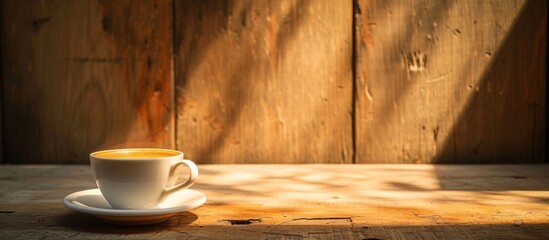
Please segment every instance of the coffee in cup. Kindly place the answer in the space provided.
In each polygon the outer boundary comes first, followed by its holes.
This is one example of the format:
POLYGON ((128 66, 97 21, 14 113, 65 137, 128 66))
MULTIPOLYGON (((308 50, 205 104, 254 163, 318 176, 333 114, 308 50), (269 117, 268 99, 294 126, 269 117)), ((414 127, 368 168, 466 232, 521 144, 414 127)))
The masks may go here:
POLYGON ((198 176, 198 168, 192 161, 183 159, 184 154, 179 151, 166 149, 144 148, 130 148, 126 149, 119 149, 100 151, 89 154, 92 170, 96 183, 102 194, 110 205, 116 209, 151 209, 156 208, 158 204, 172 193, 189 187, 193 184, 198 176), (190 173, 188 178, 185 182, 174 185, 168 179, 175 179, 179 174, 179 167, 183 165, 188 166, 190 173))

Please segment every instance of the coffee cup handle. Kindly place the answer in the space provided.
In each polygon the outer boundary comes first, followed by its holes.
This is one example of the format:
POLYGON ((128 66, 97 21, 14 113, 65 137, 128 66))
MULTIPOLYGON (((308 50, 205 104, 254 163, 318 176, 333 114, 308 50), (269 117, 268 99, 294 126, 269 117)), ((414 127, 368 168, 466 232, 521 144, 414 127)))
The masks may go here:
POLYGON ((176 191, 187 188, 194 184, 199 174, 198 169, 194 162, 193 162, 189 160, 180 160, 172 166, 172 169, 169 176, 173 176, 176 172, 179 166, 184 165, 188 167, 190 171, 190 173, 189 178, 185 182, 172 186, 165 188, 162 195, 162 198, 166 197, 170 194, 176 191))

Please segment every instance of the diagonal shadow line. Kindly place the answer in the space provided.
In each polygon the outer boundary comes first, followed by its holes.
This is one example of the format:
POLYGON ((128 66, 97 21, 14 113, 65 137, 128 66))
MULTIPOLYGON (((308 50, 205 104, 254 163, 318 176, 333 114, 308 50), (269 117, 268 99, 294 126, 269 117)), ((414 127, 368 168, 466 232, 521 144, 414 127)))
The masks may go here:
MULTIPOLYGON (((227 94, 232 90, 228 89, 225 89, 225 96, 239 96, 234 101, 236 108, 229 116, 227 120, 227 128, 208 145, 208 148, 203 148, 199 155, 211 161, 215 159, 215 153, 222 147, 232 128, 234 128, 241 116, 242 108, 247 100, 249 99, 249 92, 245 89, 253 80, 250 76, 252 71, 247 64, 246 59, 241 59, 237 69, 230 78, 229 82, 237 82, 239 87, 236 93, 232 94, 227 94)), ((283 20, 278 32, 276 34, 276 51, 271 51, 271 74, 276 74, 279 63, 278 61, 286 52, 286 48, 290 39, 294 38, 305 18, 309 16, 308 11, 299 11, 299 9, 306 9, 310 2, 311 1, 300 1, 297 5, 292 5, 288 15, 292 17, 283 20)), ((280 13, 275 13, 275 15, 280 13)))
MULTIPOLYGON (((208 162, 213 162, 215 154, 221 147, 227 136, 235 126, 241 116, 241 112, 245 102, 249 99, 249 94, 246 90, 246 88, 252 80, 250 76, 252 72, 252 68, 248 65, 246 59, 242 59, 237 63, 237 67, 233 72, 228 81, 238 85, 236 92, 231 92, 230 88, 225 88, 223 96, 238 96, 234 100, 235 109, 227 117, 224 131, 212 141, 206 147, 199 150, 198 155, 203 158, 208 162)), ((310 16, 309 11, 300 11, 300 9, 307 9, 311 1, 300 1, 295 4, 291 5, 291 8, 279 27, 276 33, 276 50, 270 53, 275 55, 270 57, 271 75, 277 71, 278 60, 285 53, 289 41, 295 36, 304 20, 310 16)), ((201 43, 202 48, 195 47, 204 38, 196 38, 188 42, 183 42, 185 49, 190 49, 190 54, 184 55, 191 57, 191 60, 183 60, 176 58, 177 61, 181 60, 183 66, 180 74, 176 68, 177 99, 185 95, 185 90, 188 83, 192 79, 194 72, 192 71, 203 63, 201 53, 206 52, 216 38, 221 37, 215 34, 211 36, 206 37, 206 43, 201 43)), ((229 2, 229 4, 218 6, 215 1, 214 4, 208 5, 207 11, 201 14, 209 14, 212 16, 218 16, 221 12, 221 17, 219 22, 213 22, 199 21, 204 17, 210 16, 191 16, 191 18, 197 17, 199 20, 196 24, 191 23, 191 30, 186 34, 190 37, 200 35, 200 32, 216 32, 219 27, 226 29, 230 27, 225 21, 237 8, 235 2, 229 2)), ((180 47, 184 36, 180 34, 176 34, 176 50, 181 53, 180 47)), ((273 6, 269 6, 268 10, 271 16, 278 17, 278 9, 273 6)), ((244 3, 245 9, 250 9, 252 2, 244 3)), ((199 10, 204 9, 204 5, 198 5, 199 10)), ((198 7, 190 4, 189 9, 198 7)), ((184 112, 184 109, 178 109, 178 112, 184 112)), ((247 15, 240 13, 241 18, 247 15)), ((278 2, 268 2, 273 5, 278 2)), ((184 106, 184 104, 176 104, 179 106, 184 106)), ((181 8, 186 7, 181 4, 181 8)), ((186 13, 187 11, 180 11, 186 13)))
MULTIPOLYGON (((174 37, 175 79, 176 87, 185 89, 190 77, 194 75, 195 71, 202 62, 200 59, 196 60, 197 56, 206 49, 208 49, 221 32, 227 30, 228 24, 227 18, 230 14, 232 3, 231 1, 180 1, 174 0, 174 37), (214 33, 211 37, 200 38, 196 36, 207 35, 208 31, 214 33), (185 53, 184 57, 180 57, 181 53, 185 53), (202 47, 198 49, 199 44, 202 47)), ((176 90, 176 100, 178 98, 176 90)))
MULTIPOLYGON (((355 48, 357 52, 357 63, 356 71, 369 68, 368 63, 369 62, 367 53, 369 52, 373 45, 371 36, 368 32, 370 31, 370 24, 375 24, 370 22, 368 1, 364 0, 357 5, 357 12, 360 16, 357 17, 355 29, 357 38, 355 48)), ((407 51, 414 51, 412 41, 408 41, 402 42, 401 39, 413 39, 414 35, 414 27, 409 26, 404 28, 404 33, 400 33, 399 36, 392 36, 400 41, 394 41, 392 45, 388 47, 394 53, 398 53, 403 54, 407 51)), ((424 18, 437 21, 443 16, 447 15, 452 8, 456 1, 437 1, 424 18)), ((406 69, 406 77, 402 77, 400 81, 405 81, 405 84, 401 84, 402 88, 392 89, 395 99, 394 103, 400 103, 405 95, 413 88, 417 81, 406 81, 415 78, 421 78, 421 76, 416 76, 406 69)), ((356 72, 355 77, 357 97, 355 101, 366 96, 366 87, 371 86, 370 82, 377 79, 370 79, 369 76, 365 76, 369 70, 364 70, 364 72, 356 72)), ((394 108, 389 106, 394 102, 384 101, 379 109, 384 111, 376 112, 377 116, 382 121, 388 121, 387 119, 394 118, 395 112, 394 108)), ((357 158, 365 158, 367 162, 371 162, 380 161, 377 159, 369 159, 369 156, 361 157, 360 153, 367 153, 367 150, 359 151, 362 147, 355 144, 358 147, 354 150, 357 152, 355 162, 365 162, 357 158)), ((363 132, 368 133, 368 125, 364 126, 360 119, 356 119, 357 128, 355 140, 359 138, 358 133, 363 132), (358 125, 362 125, 363 131, 361 131, 358 125)), ((387 1, 379 1, 384 5, 375 7, 376 11, 381 12, 393 12, 388 9, 394 8, 387 1)), ((375 141, 376 136, 371 136, 367 133, 363 141, 369 144, 375 141)), ((411 11, 406 10, 398 12, 406 15, 405 19, 409 19, 413 16, 411 11)), ((429 49, 428 44, 423 44, 422 49, 429 49)), ((377 124, 376 127, 390 127, 383 124, 377 124)), ((359 118, 362 110, 358 109, 359 112, 354 117, 359 118)), ((426 1, 422 1, 416 5, 424 5, 426 1)), ((399 4, 407 4, 407 2, 399 2, 399 4)), ((400 5, 395 7, 403 9, 400 5)), ((402 30, 402 26, 397 29, 402 30)), ((360 107, 360 104, 355 105, 360 107)))
MULTIPOLYGON (((501 163, 531 163, 542 163, 545 152, 545 125, 541 124, 545 122, 546 69, 545 71, 546 53, 546 1, 529 0, 524 4, 495 53, 492 60, 481 75, 478 85, 480 89, 488 89, 489 82, 494 85, 492 93, 486 91, 482 94, 474 94, 467 100, 460 115, 454 122, 454 126, 447 139, 435 156, 433 163, 448 163, 450 158, 454 158, 453 162, 466 163, 494 162, 501 163), (523 65, 510 66, 505 62, 509 59, 523 59, 523 65), (525 132, 523 127, 508 128, 516 125, 521 126, 528 125, 532 128, 531 132, 525 132), (475 126, 475 120, 479 115, 483 117, 480 126, 475 126), (524 46, 524 38, 533 39, 533 44, 524 46), (476 137, 480 137, 479 142, 471 143, 476 137), (495 92, 503 89, 499 97, 495 92), (494 122, 485 121, 493 117, 494 122), (502 108, 503 112, 497 113, 498 109, 502 108), (483 144, 492 147, 486 149, 483 144), (490 107, 490 101, 495 105, 490 107)), ((465 88, 468 83, 463 83, 457 88, 465 88)))

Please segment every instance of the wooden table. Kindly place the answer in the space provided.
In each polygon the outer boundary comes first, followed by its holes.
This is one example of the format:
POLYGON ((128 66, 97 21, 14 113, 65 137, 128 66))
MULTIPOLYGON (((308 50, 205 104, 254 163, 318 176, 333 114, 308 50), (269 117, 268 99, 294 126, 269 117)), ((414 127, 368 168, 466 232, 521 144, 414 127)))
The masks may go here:
POLYGON ((134 227, 109 225, 91 216, 66 209, 61 200, 72 192, 95 187, 89 166, 61 165, 31 165, 13 166, 0 166, 0 239, 150 239, 377 239, 549 239, 549 165, 321 165, 201 165, 199 181, 192 187, 208 195, 208 202, 200 208, 180 214, 161 224, 134 227))

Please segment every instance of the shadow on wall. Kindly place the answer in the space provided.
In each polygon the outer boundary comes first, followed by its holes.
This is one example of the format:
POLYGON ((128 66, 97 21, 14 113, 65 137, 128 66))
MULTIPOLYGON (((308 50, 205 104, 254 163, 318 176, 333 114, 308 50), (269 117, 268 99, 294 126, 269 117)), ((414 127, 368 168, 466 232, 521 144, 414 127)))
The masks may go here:
MULTIPOLYGON (((177 107, 177 121, 193 127, 179 128, 178 145, 197 142, 190 151, 205 161, 227 155, 242 155, 251 159, 271 150, 296 155, 315 144, 299 145, 318 135, 327 135, 318 149, 345 149, 346 142, 332 139, 346 138, 330 132, 308 131, 320 115, 329 115, 332 110, 318 103, 297 106, 293 113, 314 107, 303 124, 280 132, 294 134, 295 145, 280 141, 260 146, 250 146, 264 139, 259 138, 246 142, 235 136, 266 135, 271 124, 255 128, 244 125, 266 116, 293 118, 292 114, 246 110, 246 104, 257 101, 257 95, 266 95, 266 102, 271 101, 272 88, 262 86, 250 91, 252 85, 272 83, 254 83, 254 79, 271 79, 281 64, 279 60, 294 53, 288 50, 301 40, 312 21, 317 21, 317 14, 311 14, 312 1, 285 1, 284 11, 273 2, 205 1, 175 2, 175 10, 168 4, 126 2, 121 5, 109 2, 98 4, 91 0, 56 6, 36 5, 29 11, 15 1, 2 2, 2 19, 9 19, 2 26, 3 34, 13 27, 17 32, 2 38, 3 70, 3 129, 6 160, 20 163, 38 161, 54 163, 87 162, 88 153, 98 148, 143 147, 169 147, 173 109, 177 107), (200 107, 199 120, 210 121, 199 127, 192 126, 194 119, 188 112, 197 103, 187 97, 194 83, 201 89, 216 88, 218 97, 200 107), (173 40, 176 66, 176 106, 166 106, 172 99, 165 93, 174 86, 161 81, 169 75, 167 68, 155 69, 159 65, 167 66, 171 55, 154 53, 168 51, 172 29, 177 29, 173 40), (277 26, 267 24, 265 16, 258 17, 251 7, 255 4, 266 9, 262 14, 280 18, 277 26), (243 36, 247 38, 239 50, 218 42, 220 38, 231 38, 238 43, 243 36), (6 59, 7 41, 17 43, 18 48, 12 59, 6 59), (148 22, 133 25, 144 17, 154 24, 152 28, 163 33, 141 31, 148 22), (257 68, 249 62, 263 49, 271 51, 259 57, 264 64, 257 68), (211 78, 202 78, 201 70, 215 75, 218 67, 226 67, 227 71, 211 78), (170 9, 177 14, 174 28, 168 27, 170 9), (69 34, 86 37, 65 46, 69 34), (234 143, 249 146, 224 150, 224 146, 234 143), (86 16, 78 21, 66 21, 72 14, 86 16), (261 21, 256 32, 251 32, 253 21, 261 21), (129 17, 120 9, 133 8, 129 17), (151 32, 164 38, 150 39, 151 32), (114 44, 113 50, 101 47, 114 44), (206 129, 215 133, 200 134, 206 129), (11 16, 7 9, 19 14, 11 16), (267 47, 266 38, 273 41, 267 47), (79 44, 92 46, 83 49, 79 44), (189 139, 201 135, 203 139, 189 139), (231 103, 220 103, 229 98, 231 103), (49 55, 58 56, 49 60, 49 55)), ((439 88, 449 97, 441 99, 452 103, 459 102, 459 108, 451 104, 432 105, 433 115, 446 115, 441 122, 452 122, 442 134, 437 126, 432 131, 436 149, 425 154, 426 162, 445 163, 528 163, 541 162, 546 152, 546 51, 547 1, 527 0, 496 49, 482 53, 491 63, 479 67, 463 63, 454 84, 439 88), (471 83, 471 72, 483 71, 471 83)), ((374 145, 381 136, 372 130, 398 137, 404 125, 399 123, 401 111, 407 114, 424 111, 411 95, 421 88, 416 80, 399 76, 402 86, 392 89, 388 80, 381 83, 401 106, 398 110, 393 109, 392 102, 380 103, 379 124, 365 131, 366 145, 374 145)), ((399 26, 382 30, 389 31, 390 49, 411 48, 417 44, 401 40, 415 35, 414 28, 403 28, 399 26)), ((444 18, 459 2, 436 2, 426 15, 428 19, 444 18)), ((416 14, 402 4, 394 18, 406 22, 416 14)), ((359 148, 335 153, 347 161, 353 150, 360 153, 359 148)), ((363 24, 369 24, 367 9, 362 9, 363 24)), ((335 66, 346 60, 343 54, 341 59, 328 59, 335 66)), ((381 67, 395 59, 382 59, 388 62, 370 63, 381 67)), ((283 96, 286 105, 293 107, 290 96, 283 96)), ((367 39, 370 28, 363 28, 361 33, 367 39)), ((292 87, 291 83, 286 86, 275 86, 275 90, 292 87)), ((390 6, 393 2, 367 3, 390 6)), ((317 151, 326 156, 334 151, 317 151)), ((347 116, 326 116, 345 120, 347 116)), ((282 75, 276 81, 292 78, 282 75)), ((382 147, 380 153, 394 150, 382 147)), ((288 95, 302 93, 280 91, 288 95)), ((289 72, 301 70, 293 67, 289 72)), ((338 87, 328 91, 341 91, 338 87)), ((449 30, 440 24, 439 29, 449 30)))
POLYGON ((538 163, 543 162, 545 147, 546 45, 546 1, 525 0, 516 2, 442 1, 396 2, 386 1, 359 1, 357 23, 357 105, 356 128, 357 162, 362 163, 538 163))
POLYGON ((336 11, 312 1, 238 1, 221 4, 216 1, 176 3, 177 18, 176 28, 181 32, 176 35, 176 86, 178 134, 178 148, 189 153, 189 157, 203 163, 265 163, 329 161, 352 163, 351 102, 352 83, 350 61, 352 46, 350 40, 352 19, 344 10, 352 10, 351 4, 329 4, 338 7, 336 11), (340 30, 346 34, 330 37, 331 32, 340 30), (346 21, 334 25, 332 19, 346 21), (337 95, 346 92, 350 94, 343 96, 337 95), (345 120, 344 124, 335 124, 345 120), (345 83, 338 86, 340 81, 345 83))
POLYGON ((502 41, 494 52, 487 50, 484 54, 491 62, 477 83, 469 83, 461 80, 455 89, 469 89, 470 97, 434 159, 434 163, 540 163, 544 161, 546 148, 546 104, 545 100, 546 92, 546 51, 547 1, 528 0, 523 6, 502 41))

